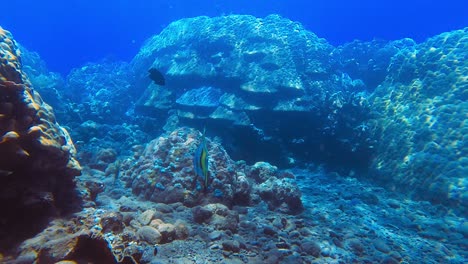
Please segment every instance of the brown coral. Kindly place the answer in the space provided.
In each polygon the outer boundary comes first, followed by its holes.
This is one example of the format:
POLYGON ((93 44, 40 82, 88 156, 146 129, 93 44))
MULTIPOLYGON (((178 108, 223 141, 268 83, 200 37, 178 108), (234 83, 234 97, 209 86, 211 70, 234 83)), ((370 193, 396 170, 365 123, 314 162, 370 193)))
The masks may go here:
POLYGON ((20 52, 16 43, 9 32, 0 27, 0 176, 4 176, 0 185, 0 204, 4 205, 0 217, 0 252, 32 234, 39 231, 50 215, 66 211, 75 200, 73 177, 80 174, 81 167, 75 158, 76 151, 68 132, 56 122, 52 108, 42 100, 41 96, 35 91, 22 69, 20 52), (44 199, 44 193, 48 198, 44 199))

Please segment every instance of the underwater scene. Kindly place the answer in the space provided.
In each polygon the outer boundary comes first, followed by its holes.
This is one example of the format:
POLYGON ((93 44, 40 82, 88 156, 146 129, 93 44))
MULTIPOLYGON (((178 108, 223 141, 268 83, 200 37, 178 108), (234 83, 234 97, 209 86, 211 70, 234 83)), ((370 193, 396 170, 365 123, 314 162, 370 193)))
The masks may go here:
POLYGON ((369 1, 245 1, 170 1, 70 1, 10 1, 0 4, 0 209, 0 263, 120 264, 287 263, 468 263, 468 18, 464 1, 369 1))

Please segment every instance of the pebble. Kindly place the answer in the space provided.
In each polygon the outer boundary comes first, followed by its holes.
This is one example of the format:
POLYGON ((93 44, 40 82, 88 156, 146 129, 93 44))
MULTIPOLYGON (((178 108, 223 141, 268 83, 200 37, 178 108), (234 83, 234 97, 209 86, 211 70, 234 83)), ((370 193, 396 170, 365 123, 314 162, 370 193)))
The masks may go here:
POLYGON ((288 243, 284 242, 278 242, 277 244, 276 242, 276 247, 280 249, 289 249, 290 247, 288 243))
POLYGON ((278 229, 283 229, 284 227, 284 223, 281 218, 278 217, 274 219, 272 223, 274 227, 276 227, 278 229))
POLYGON ((364 253, 365 249, 361 242, 357 239, 349 239, 347 245, 348 243, 349 248, 357 255, 360 256, 364 253))
POLYGON ((386 259, 385 257, 381 263, 384 264, 396 264, 400 263, 399 261, 395 260, 396 259, 390 257, 386 257, 386 259))
POLYGON ((240 243, 238 241, 234 240, 226 240, 222 242, 223 250, 237 253, 240 252, 240 243))
POLYGON ((335 246, 342 248, 343 248, 343 244, 338 238, 334 237, 333 239, 332 237, 332 242, 333 242, 335 246))
POLYGON ((219 244, 214 244, 210 246, 211 251, 212 250, 216 250, 221 248, 219 244))
POLYGON ((212 232, 208 235, 208 236, 211 241, 218 240, 221 238, 222 234, 222 232, 220 231, 214 231, 212 232))
POLYGON ((156 244, 160 242, 162 237, 159 231, 156 229, 150 226, 144 226, 139 229, 138 229, 137 233, 140 238, 141 239, 152 245, 156 244))
POLYGON ((169 213, 173 212, 173 208, 170 206, 166 204, 162 203, 158 203, 157 205, 156 203, 155 209, 160 212, 165 213, 169 213))
POLYGON ((464 236, 464 238, 468 238, 468 221, 465 221, 456 226, 456 231, 464 236))
POLYGON ((138 221, 143 225, 148 225, 151 221, 152 220, 155 213, 155 211, 151 210, 146 210, 146 211, 142 213, 142 214, 138 216, 138 221))
POLYGON ((387 245, 385 241, 381 239, 375 239, 373 242, 374 247, 381 252, 385 253, 389 253, 391 250, 391 248, 387 245))
POLYGON ((394 209, 400 208, 400 202, 397 201, 393 199, 388 199, 387 202, 388 206, 389 206, 394 209))
POLYGON ((157 229, 161 235, 161 242, 169 242, 173 241, 176 237, 176 231, 174 225, 167 223, 163 223, 158 226, 157 229))
POLYGON ((141 224, 138 220, 134 219, 133 218, 130 222, 130 226, 134 228, 134 229, 138 229, 142 226, 141 224))
POLYGON ((301 246, 302 251, 308 255, 310 255, 316 257, 316 258, 320 256, 321 250, 320 246, 315 242, 313 241, 305 241, 301 246))
POLYGON ((363 202, 369 205, 378 205, 380 201, 379 200, 379 199, 375 194, 371 193, 365 193, 361 195, 360 198, 363 202))
POLYGON ((295 230, 295 231, 290 232, 289 234, 289 238, 294 239, 298 238, 300 237, 300 233, 299 232, 295 230))
POLYGON ((255 223, 251 221, 247 221, 247 220, 245 221, 241 221, 239 225, 240 225, 240 227, 248 230, 252 230, 252 231, 256 230, 257 227, 255 223))
POLYGON ((263 233, 267 235, 274 236, 278 233, 277 232, 274 228, 273 226, 267 225, 265 227, 264 225, 263 233))
POLYGON ((323 247, 321 250, 321 254, 325 257, 329 257, 331 253, 331 248, 327 246, 323 247))

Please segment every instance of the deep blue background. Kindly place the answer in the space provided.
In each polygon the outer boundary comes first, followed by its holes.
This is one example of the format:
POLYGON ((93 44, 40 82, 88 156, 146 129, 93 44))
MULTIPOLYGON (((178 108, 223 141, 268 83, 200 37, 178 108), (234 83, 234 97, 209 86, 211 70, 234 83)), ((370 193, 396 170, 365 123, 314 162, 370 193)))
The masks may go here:
POLYGON ((468 0, 462 0, 343 0, 190 0, 42 0, 7 0, 0 2, 0 26, 12 32, 16 40, 29 49, 39 52, 51 70, 66 74, 71 68, 106 57, 129 60, 135 55, 145 39, 159 32, 172 21, 181 18, 202 15, 214 16, 222 14, 250 14, 261 17, 273 13, 278 13, 286 17, 300 22, 309 30, 326 39, 333 44, 339 44, 355 39, 368 40, 379 38, 390 40, 410 37, 419 41, 440 33, 468 26, 468 0))

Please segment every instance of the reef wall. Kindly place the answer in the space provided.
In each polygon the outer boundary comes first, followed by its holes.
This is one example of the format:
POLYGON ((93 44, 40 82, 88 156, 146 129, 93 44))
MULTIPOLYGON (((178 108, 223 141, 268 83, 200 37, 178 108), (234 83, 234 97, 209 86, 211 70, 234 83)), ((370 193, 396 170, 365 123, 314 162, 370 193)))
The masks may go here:
POLYGON ((32 86, 22 69, 21 56, 18 46, 8 31, 0 28, 0 181, 0 203, 3 207, 0 211, 0 249, 4 250, 14 246, 23 239, 39 231, 47 222, 49 218, 68 211, 78 204, 74 186, 73 178, 80 174, 81 167, 75 158, 76 151, 68 132, 56 122, 52 108, 44 102, 39 94, 32 86))
POLYGON ((371 177, 384 182, 393 189, 412 193, 416 197, 440 203, 451 203, 465 211, 468 205, 468 157, 468 147, 467 143, 468 127, 467 121, 468 115, 468 28, 437 35, 418 45, 409 46, 396 54, 392 58, 385 81, 375 90, 370 99, 372 109, 379 115, 376 119, 378 140, 376 153, 371 165, 372 171, 371 177))
POLYGON ((344 72, 340 71, 339 64, 332 55, 334 47, 296 23, 275 14, 262 18, 245 15, 232 15, 212 18, 202 17, 183 19, 172 23, 159 34, 149 39, 131 63, 136 78, 134 82, 144 92, 137 102, 136 112, 161 119, 178 120, 180 124, 193 126, 200 129, 204 126, 223 139, 224 145, 233 158, 247 160, 250 164, 259 161, 268 161, 283 167, 296 165, 297 161, 313 160, 343 167, 360 168, 366 167, 373 143, 364 128, 368 110, 364 92, 365 86, 362 81, 354 81, 344 72), (161 70, 166 78, 166 86, 157 86, 149 80, 147 70, 152 67, 161 70))

